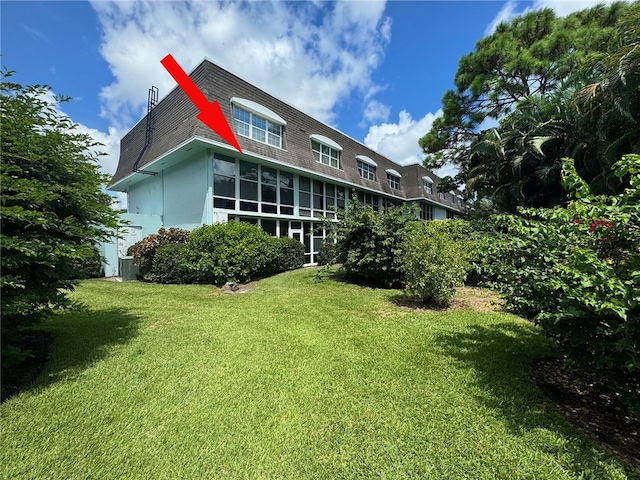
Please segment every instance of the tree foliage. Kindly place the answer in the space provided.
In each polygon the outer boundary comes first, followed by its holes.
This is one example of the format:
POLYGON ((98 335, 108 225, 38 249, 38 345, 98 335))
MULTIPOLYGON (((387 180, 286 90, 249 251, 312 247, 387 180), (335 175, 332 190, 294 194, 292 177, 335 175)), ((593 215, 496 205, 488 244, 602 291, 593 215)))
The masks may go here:
POLYGON ((1 139, 1 234, 2 354, 4 363, 14 361, 25 355, 15 347, 14 340, 21 328, 31 325, 56 308, 68 308, 71 304, 66 292, 72 290, 79 275, 78 266, 95 255, 93 241, 108 238, 111 228, 117 228, 117 213, 110 208, 111 198, 100 189, 109 180, 99 172, 95 147, 99 145, 89 135, 78 133, 75 124, 56 109, 57 102, 64 99, 54 98, 49 88, 44 86, 24 86, 7 81, 12 73, 4 71, 0 85, 1 139))
POLYGON ((411 294, 419 297, 424 304, 442 308, 450 306, 452 302, 456 287, 461 286, 470 268, 470 258, 474 244, 471 224, 463 220, 449 220, 424 222, 420 221, 413 222, 407 226, 402 248, 402 254, 401 258, 405 289, 411 294))
POLYGON ((451 161, 461 168, 455 182, 466 183, 470 194, 494 197, 504 210, 519 205, 540 207, 553 205, 564 197, 560 182, 561 157, 575 157, 578 173, 600 193, 620 192, 624 184, 611 173, 611 166, 621 154, 633 151, 634 140, 637 136, 638 116, 633 114, 640 97, 634 79, 637 74, 637 48, 637 35, 629 32, 637 15, 638 4, 631 5, 619 2, 608 6, 599 6, 558 19, 550 9, 527 13, 497 27, 496 31, 478 42, 475 51, 461 58, 455 78, 456 89, 446 92, 443 98, 443 115, 435 121, 432 128, 419 142, 426 155, 425 164, 433 169, 451 161), (594 82, 602 87, 612 85, 605 79, 622 71, 617 87, 618 100, 611 100, 608 107, 600 99, 589 108, 577 93, 594 82), (497 128, 481 131, 483 122, 489 119, 500 122, 497 128), (618 112, 627 111, 625 115, 615 115, 614 106, 620 106, 618 112))
POLYGON ((562 174, 564 184, 575 198, 565 207, 545 209, 521 208, 518 215, 503 214, 491 217, 489 224, 490 228, 482 248, 483 255, 477 259, 480 269, 503 295, 508 306, 516 313, 535 320, 549 336, 555 340, 566 355, 610 377, 631 397, 640 397, 640 155, 629 154, 613 166, 616 176, 630 178, 629 186, 619 195, 595 196, 577 173, 571 160, 565 160, 562 174))
POLYGON ((405 227, 416 219, 415 211, 407 206, 393 207, 382 213, 376 212, 369 206, 352 199, 346 210, 337 210, 338 223, 327 219, 322 223, 329 236, 337 241, 335 257, 341 261, 344 270, 349 277, 371 284, 387 286, 400 286, 403 282, 403 276, 401 259, 402 245, 405 233, 405 227))

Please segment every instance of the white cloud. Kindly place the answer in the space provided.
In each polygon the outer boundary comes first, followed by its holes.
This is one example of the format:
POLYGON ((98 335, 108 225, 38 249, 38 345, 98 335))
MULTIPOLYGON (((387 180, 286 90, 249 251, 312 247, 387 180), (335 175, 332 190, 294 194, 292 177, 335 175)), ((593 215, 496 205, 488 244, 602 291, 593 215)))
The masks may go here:
POLYGON ((399 165, 407 165, 422 162, 424 156, 417 141, 429 131, 435 118, 442 114, 440 110, 436 114, 428 113, 422 118, 414 121, 407 111, 403 110, 399 114, 398 123, 384 123, 370 127, 364 141, 365 145, 392 160, 399 165))
POLYGON ((232 3, 221 1, 192 0, 185 2, 124 2, 95 0, 93 4, 104 32, 101 50, 116 80, 102 90, 103 114, 116 128, 129 127, 143 115, 149 87, 154 84, 159 87, 161 97, 170 91, 176 84, 159 62, 170 52, 185 70, 190 71, 206 56, 229 70, 313 116, 327 122, 335 121, 334 107, 342 100, 357 93, 363 98, 378 90, 370 75, 379 66, 390 37, 390 19, 384 15, 385 1, 325 3, 264 1, 232 3))
POLYGON ((533 11, 548 8, 553 9, 558 16, 564 17, 574 12, 590 8, 600 4, 610 4, 617 0, 535 0, 534 5, 517 12, 517 0, 508 0, 500 11, 487 27, 485 31, 485 35, 490 35, 501 22, 508 22, 517 16, 533 11))
POLYGON ((368 123, 371 124, 378 122, 384 122, 388 120, 390 113, 390 107, 376 100, 372 100, 367 103, 363 115, 363 120, 368 123))
POLYGON ((507 22, 514 18, 519 13, 516 13, 516 1, 510 0, 505 3, 503 7, 496 16, 485 29, 485 35, 489 35, 493 33, 498 25, 503 22, 507 22))

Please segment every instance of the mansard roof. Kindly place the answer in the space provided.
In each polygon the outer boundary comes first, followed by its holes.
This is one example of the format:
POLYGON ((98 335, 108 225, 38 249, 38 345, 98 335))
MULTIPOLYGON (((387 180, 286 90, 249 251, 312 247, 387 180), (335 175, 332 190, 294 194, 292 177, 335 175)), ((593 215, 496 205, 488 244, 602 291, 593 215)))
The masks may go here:
MULTIPOLYGON (((235 135, 245 155, 271 159, 279 163, 306 170, 392 196, 408 199, 426 198, 450 208, 459 209, 455 204, 425 193, 422 177, 427 176, 433 179, 436 185, 440 179, 420 165, 402 166, 381 155, 343 133, 291 106, 206 59, 192 71, 189 76, 210 102, 217 101, 230 126, 235 132, 232 102, 255 105, 252 110, 262 108, 283 121, 282 149, 241 135, 235 135), (315 161, 311 148, 311 139, 325 137, 341 147, 341 169, 335 168, 315 161), (357 167, 357 157, 366 158, 376 164, 376 181, 361 178, 357 167), (388 169, 398 172, 401 177, 401 190, 394 190, 389 187, 385 173, 388 169)), ((122 138, 119 163, 111 183, 115 184, 132 175, 135 163, 143 150, 137 168, 142 170, 160 157, 178 148, 192 139, 211 141, 212 145, 227 145, 222 138, 195 117, 199 112, 180 87, 175 87, 154 108, 152 114, 152 129, 148 146, 144 149, 147 122, 145 116, 122 138)))

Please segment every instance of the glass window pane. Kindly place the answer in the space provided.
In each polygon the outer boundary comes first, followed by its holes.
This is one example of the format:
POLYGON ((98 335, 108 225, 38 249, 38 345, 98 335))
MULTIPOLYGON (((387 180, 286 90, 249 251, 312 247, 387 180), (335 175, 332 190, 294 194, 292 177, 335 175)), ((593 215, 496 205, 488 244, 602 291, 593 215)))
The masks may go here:
POLYGON ((276 187, 269 185, 262 184, 262 202, 276 203, 276 187))
POLYGON ((234 107, 234 118, 235 118, 244 122, 248 124, 250 121, 250 116, 249 112, 237 107, 234 107))
POLYGON ((262 219, 261 222, 261 228, 267 233, 272 236, 276 236, 276 220, 266 219, 262 219))
POLYGON ((321 237, 314 237, 313 240, 313 252, 315 253, 319 251, 322 243, 323 242, 323 238, 321 237))
POLYGON ((282 187, 293 188, 293 174, 286 172, 280 172, 279 181, 280 179, 280 184, 282 187))
POLYGON ((325 183, 326 195, 329 196, 335 196, 335 186, 332 184, 327 183, 326 185, 325 183))
POLYGON ((277 183, 277 173, 276 169, 271 168, 262 166, 262 183, 265 184, 272 185, 276 185, 277 183))
POLYGON ((246 136, 250 136, 249 129, 249 125, 238 121, 236 120, 235 125, 236 123, 236 130, 238 134, 246 136))
POLYGON ((235 197, 235 178, 218 175, 214 175, 214 196, 223 196, 233 198, 235 197))
POLYGON ((310 217, 311 215, 311 211, 309 210, 300 208, 299 213, 300 216, 306 217, 310 217))
POLYGON ((263 204, 262 203, 261 210, 264 213, 277 213, 277 205, 263 204))
POLYGON ((321 156, 319 152, 313 151, 313 155, 316 162, 320 162, 321 158, 321 156))
POLYGON ((257 212, 258 210, 258 205, 257 203, 249 202, 245 202, 241 201, 240 204, 240 210, 257 212))
POLYGON ((220 158, 217 154, 213 161, 213 172, 217 174, 233 177, 235 176, 235 159, 230 157, 226 157, 220 158))
POLYGON ((289 227, 289 221, 282 221, 282 220, 278 223, 280 223, 280 236, 283 237, 288 237, 289 227))
POLYGON ((293 189, 284 188, 280 188, 280 203, 286 205, 293 205, 294 203, 294 193, 293 189))
POLYGON ((258 201, 258 185, 256 182, 252 182, 243 180, 240 183, 240 198, 250 200, 258 201))
POLYGON ((275 146, 280 147, 280 137, 275 135, 271 133, 268 133, 267 140, 269 144, 275 146))
POLYGON ((300 192, 299 196, 300 204, 301 207, 309 208, 311 205, 311 201, 310 194, 308 193, 300 192))
POLYGON ((324 190, 324 187, 323 182, 322 182, 315 180, 314 179, 313 185, 313 189, 314 193, 318 194, 322 194, 324 190))
POLYGON ((286 207, 282 206, 281 208, 280 206, 280 213, 284 215, 292 215, 294 214, 294 210, 293 207, 286 207))
POLYGON ((262 118, 255 115, 252 115, 252 125, 257 128, 262 130, 266 130, 266 120, 262 118))
POLYGON ((280 136, 281 134, 281 126, 277 124, 275 124, 271 122, 267 122, 268 124, 268 132, 269 132, 275 135, 280 136))
POLYGON ((266 136, 265 132, 266 131, 255 128, 252 129, 252 135, 250 136, 256 140, 263 142, 265 142, 266 136))
POLYGON ((310 192, 311 188, 310 179, 306 177, 300 176, 299 179, 299 187, 300 191, 309 192, 310 192))
POLYGON ((258 181, 258 165, 250 162, 244 161, 240 161, 240 177, 244 179, 258 181))
POLYGON ((227 209, 234 210, 235 208, 235 200, 232 200, 220 198, 214 198, 214 208, 227 209))
POLYGON ((312 150, 316 151, 320 151, 321 149, 320 144, 317 142, 313 140, 311 141, 312 149, 312 150))

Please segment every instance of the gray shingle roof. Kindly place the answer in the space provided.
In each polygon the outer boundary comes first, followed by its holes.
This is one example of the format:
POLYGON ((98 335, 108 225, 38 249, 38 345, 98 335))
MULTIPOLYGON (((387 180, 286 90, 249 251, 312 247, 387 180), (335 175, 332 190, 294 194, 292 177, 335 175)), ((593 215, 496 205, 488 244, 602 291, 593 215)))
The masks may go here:
MULTIPOLYGON (((434 181, 434 192, 436 192, 439 178, 420 165, 401 166, 335 129, 313 118, 209 61, 205 60, 189 75, 210 102, 218 101, 222 111, 235 132, 231 98, 238 97, 253 101, 271 110, 285 120, 288 124, 283 128, 282 149, 239 135, 235 135, 244 153, 267 157, 292 166, 309 170, 373 190, 408 199, 423 198, 458 210, 456 204, 438 199, 437 193, 429 195, 424 192, 422 176, 430 176, 434 181), (311 134, 322 135, 335 141, 343 148, 341 155, 341 170, 316 162, 312 154, 310 138, 311 134), (357 169, 356 155, 365 155, 377 163, 376 182, 361 178, 357 169), (385 171, 392 168, 402 175, 400 191, 391 189, 388 185, 385 171)), ((196 118, 198 110, 182 90, 176 87, 160 101, 153 111, 153 129, 149 144, 139 162, 139 169, 193 137, 199 137, 225 143, 223 139, 196 118)), ((112 179, 112 184, 133 173, 133 167, 145 144, 146 116, 122 139, 120 157, 118 167, 112 179)))

